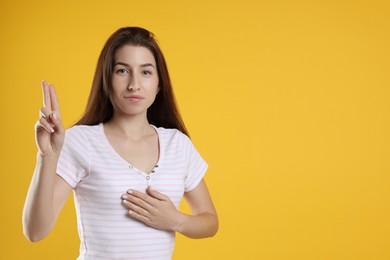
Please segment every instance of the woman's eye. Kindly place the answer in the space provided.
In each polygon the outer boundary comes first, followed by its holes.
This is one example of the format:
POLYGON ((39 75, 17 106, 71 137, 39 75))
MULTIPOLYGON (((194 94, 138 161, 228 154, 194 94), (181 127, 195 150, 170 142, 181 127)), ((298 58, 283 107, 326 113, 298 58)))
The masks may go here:
POLYGON ((123 74, 129 72, 125 69, 118 69, 116 72, 119 74, 123 74))
POLYGON ((143 71, 142 70, 142 74, 146 76, 148 76, 152 74, 152 72, 147 70, 143 71))

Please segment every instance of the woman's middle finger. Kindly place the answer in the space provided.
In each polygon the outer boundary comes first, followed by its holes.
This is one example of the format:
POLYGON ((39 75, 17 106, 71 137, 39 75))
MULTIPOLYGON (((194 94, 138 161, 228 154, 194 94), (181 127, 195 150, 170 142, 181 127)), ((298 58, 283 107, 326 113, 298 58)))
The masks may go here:
POLYGON ((139 207, 143 209, 144 209, 149 212, 151 207, 152 207, 151 205, 142 199, 138 197, 134 196, 130 194, 126 194, 122 196, 123 202, 128 205, 130 205, 127 203, 130 203, 139 207))

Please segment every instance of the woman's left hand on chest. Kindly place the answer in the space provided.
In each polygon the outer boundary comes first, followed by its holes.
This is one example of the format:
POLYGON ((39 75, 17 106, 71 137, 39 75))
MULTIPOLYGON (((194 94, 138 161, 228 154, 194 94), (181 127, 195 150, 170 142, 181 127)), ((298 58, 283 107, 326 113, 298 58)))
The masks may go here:
POLYGON ((126 194, 122 195, 122 203, 129 211, 129 216, 150 226, 161 230, 172 231, 177 231, 177 226, 179 225, 182 214, 177 210, 175 206, 172 202, 169 197, 155 190, 149 185, 145 193, 135 190, 128 190, 126 194))

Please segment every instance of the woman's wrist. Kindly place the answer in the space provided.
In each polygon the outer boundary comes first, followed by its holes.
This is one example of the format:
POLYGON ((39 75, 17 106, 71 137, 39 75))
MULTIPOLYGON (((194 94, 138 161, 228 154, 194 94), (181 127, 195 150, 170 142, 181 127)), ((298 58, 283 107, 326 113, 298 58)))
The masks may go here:
POLYGON ((42 160, 58 160, 59 156, 60 156, 60 152, 45 152, 47 153, 38 150, 37 155, 37 159, 42 160))
POLYGON ((178 216, 176 220, 175 226, 173 227, 173 231, 181 233, 183 233, 185 228, 185 225, 188 220, 190 216, 186 214, 179 212, 178 211, 178 216))

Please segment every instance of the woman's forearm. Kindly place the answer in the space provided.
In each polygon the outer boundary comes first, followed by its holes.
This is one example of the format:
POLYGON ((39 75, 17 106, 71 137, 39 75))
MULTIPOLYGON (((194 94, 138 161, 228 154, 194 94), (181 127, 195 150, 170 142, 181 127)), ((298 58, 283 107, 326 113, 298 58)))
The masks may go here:
POLYGON ((23 213, 23 230, 25 235, 29 240, 34 242, 43 239, 50 231, 54 227, 56 216, 54 208, 54 192, 56 177, 56 168, 58 159, 58 155, 44 156, 38 153, 36 166, 28 192, 23 213))
POLYGON ((177 226, 175 229, 178 232, 188 237, 193 238, 201 238, 212 237, 217 233, 219 224, 218 223, 218 218, 216 214, 205 212, 207 213, 203 213, 196 215, 188 215, 182 213, 177 226))

